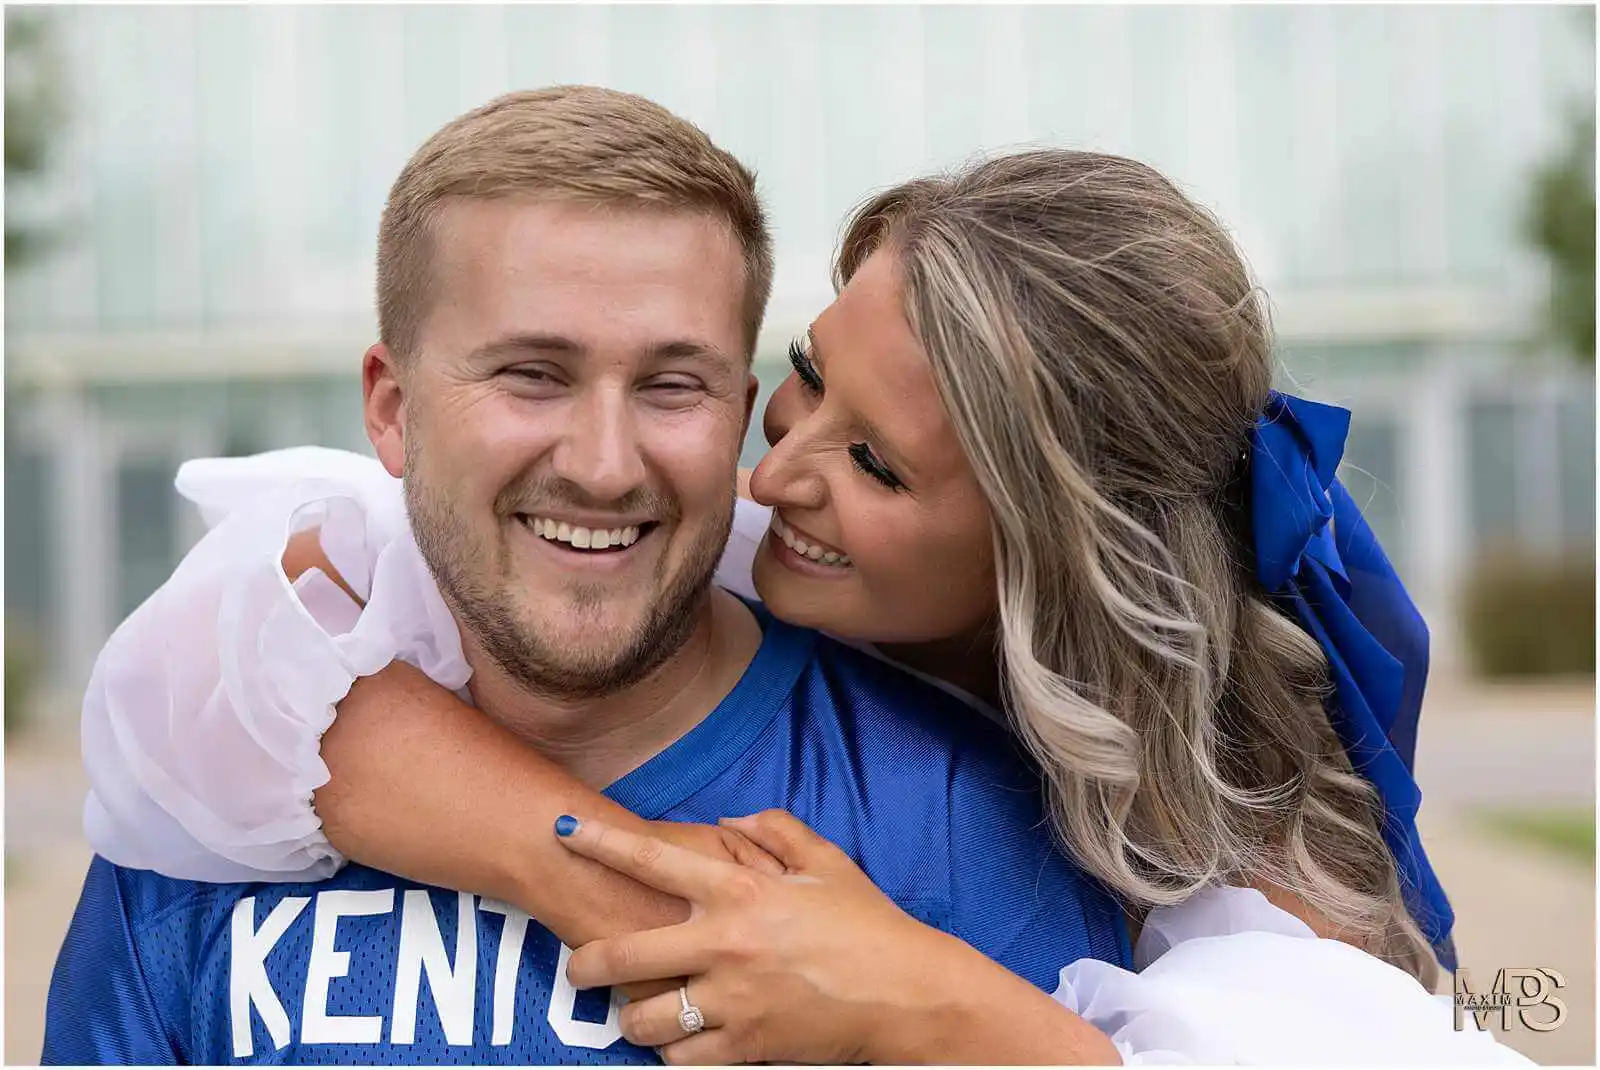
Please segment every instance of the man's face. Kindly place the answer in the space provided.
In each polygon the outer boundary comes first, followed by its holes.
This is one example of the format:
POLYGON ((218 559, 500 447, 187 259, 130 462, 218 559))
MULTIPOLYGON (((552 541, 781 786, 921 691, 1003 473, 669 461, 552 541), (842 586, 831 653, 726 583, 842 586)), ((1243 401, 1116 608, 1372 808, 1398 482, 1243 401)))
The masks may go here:
POLYGON ((746 360, 742 312, 745 278, 740 246, 725 225, 699 214, 508 199, 450 203, 435 220, 431 299, 417 351, 403 368, 381 345, 368 352, 368 428, 387 468, 404 474, 408 508, 419 546, 468 637, 522 685, 538 692, 572 698, 606 693, 636 682, 676 651, 691 632, 731 526, 737 460, 755 391, 746 360))

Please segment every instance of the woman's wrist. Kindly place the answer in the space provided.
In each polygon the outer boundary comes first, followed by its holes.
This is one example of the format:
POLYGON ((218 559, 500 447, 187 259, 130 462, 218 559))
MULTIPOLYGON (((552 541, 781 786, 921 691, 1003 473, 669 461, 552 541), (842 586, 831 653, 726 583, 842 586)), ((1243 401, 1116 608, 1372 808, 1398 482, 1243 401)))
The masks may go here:
POLYGON ((951 935, 936 933, 943 946, 919 969, 890 1013, 877 1017, 864 1048, 864 1058, 873 1064, 894 1065, 935 1064, 1076 1065, 1117 1065, 1122 1059, 1109 1037, 1039 989, 951 935))

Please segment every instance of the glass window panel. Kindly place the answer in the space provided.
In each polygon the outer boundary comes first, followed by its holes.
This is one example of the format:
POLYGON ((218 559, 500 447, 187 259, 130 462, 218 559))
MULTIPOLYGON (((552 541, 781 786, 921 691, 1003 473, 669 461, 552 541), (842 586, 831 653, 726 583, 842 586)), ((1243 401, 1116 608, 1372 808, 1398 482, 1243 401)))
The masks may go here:
POLYGON ((5 609, 7 618, 21 624, 42 638, 52 633, 55 618, 53 582, 58 566, 55 550, 53 465, 49 455, 15 441, 8 441, 5 453, 5 609))
POLYGON ((748 62, 749 56, 769 54, 785 46, 770 8, 731 5, 717 8, 708 18, 714 35, 716 54, 716 129, 708 131, 714 141, 758 171, 758 184, 773 209, 773 192, 764 179, 770 161, 775 158, 773 146, 777 140, 795 135, 775 124, 775 103, 778 96, 792 96, 798 89, 778 78, 765 65, 748 62))
POLYGON ((1577 546, 1593 543, 1595 531, 1595 478, 1595 401, 1592 383, 1583 383, 1562 401, 1558 416, 1563 526, 1562 535, 1569 544, 1577 546))
POLYGON ((1186 9, 1154 6, 1127 8, 1128 31, 1132 44, 1132 141, 1129 154, 1183 183, 1189 164, 1188 110, 1177 105, 1178 87, 1185 78, 1188 59, 1185 43, 1194 14, 1186 9))
POLYGON ((303 100, 323 121, 305 124, 305 164, 301 175, 303 203, 307 204, 307 253, 321 263, 358 262, 369 258, 372 235, 363 208, 360 185, 361 169, 359 154, 362 148, 359 80, 366 76, 361 67, 348 63, 348 57, 360 51, 362 40, 361 9, 331 5, 324 7, 302 7, 299 12, 303 52, 310 68, 301 91, 303 100))
POLYGON ((179 463, 172 457, 129 457, 117 464, 116 492, 118 588, 117 615, 119 620, 129 615, 169 576, 176 564, 176 510, 179 500, 172 484, 172 475, 179 463))
POLYGON ((404 8, 403 24, 405 85, 404 112, 408 146, 419 146, 439 128, 479 101, 462 100, 460 18, 458 9, 425 5, 404 8))
POLYGON ((250 267, 261 259, 258 175, 250 123, 241 119, 251 114, 251 70, 260 57, 248 29, 249 11, 244 8, 199 7, 197 24, 198 170, 203 303, 205 322, 214 323, 238 319, 262 298, 249 287, 250 267))
POLYGON ((1286 150, 1286 132, 1294 129, 1295 109, 1292 62, 1292 21, 1303 12, 1287 6, 1263 5, 1234 8, 1234 55, 1238 113, 1235 125, 1240 158, 1238 174, 1241 201, 1239 218, 1229 220, 1241 234, 1251 234, 1260 247, 1244 250, 1264 274, 1270 264, 1272 275, 1262 280, 1270 286, 1288 282, 1288 257, 1298 214, 1305 207, 1294 173, 1295 153, 1286 150))
POLYGON ((1513 402, 1497 399, 1479 399, 1468 404, 1467 423, 1469 470, 1467 479, 1470 504, 1468 514, 1471 519, 1471 544, 1480 554, 1516 540, 1519 525, 1516 465, 1516 414, 1513 402))
POLYGON ((1403 580, 1407 578, 1407 557, 1403 534, 1404 517, 1401 506, 1405 493, 1401 468, 1399 431, 1395 419, 1387 413, 1368 412, 1358 413, 1353 419, 1339 476, 1381 543, 1386 554, 1403 580))
POLYGON ((1508 248, 1515 244, 1514 221, 1506 218, 1520 190, 1509 186, 1501 117, 1496 101, 1502 90, 1495 82, 1496 12, 1490 7, 1438 7, 1429 11, 1437 18, 1442 44, 1445 113, 1442 117, 1447 188, 1438 192, 1447 202, 1451 277, 1461 283, 1494 284, 1504 279, 1508 248))
POLYGON ((991 148, 983 144, 983 118, 984 96, 981 80, 984 76, 983 10, 965 7, 930 7, 922 9, 926 150, 929 166, 951 167, 967 159, 981 148, 991 148))
POLYGON ((1338 266, 1338 284, 1394 284, 1398 279, 1399 250, 1409 219, 1404 216, 1399 196, 1401 181, 1416 179, 1414 174, 1405 176, 1395 163, 1399 148, 1390 101, 1395 90, 1394 51, 1388 12, 1379 7, 1354 6, 1339 9, 1334 18, 1334 49, 1339 111, 1359 119, 1339 127, 1339 161, 1343 203, 1338 217, 1345 226, 1343 263, 1338 266))

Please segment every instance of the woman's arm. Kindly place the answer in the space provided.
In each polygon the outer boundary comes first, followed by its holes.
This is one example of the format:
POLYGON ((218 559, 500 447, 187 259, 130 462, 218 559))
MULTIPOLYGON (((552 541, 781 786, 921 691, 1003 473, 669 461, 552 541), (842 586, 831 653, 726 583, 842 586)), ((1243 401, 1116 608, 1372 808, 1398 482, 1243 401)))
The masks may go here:
POLYGON ((1062 969, 1057 993, 1048 997, 956 940, 902 915, 842 853, 785 813, 771 812, 734 823, 790 867, 789 876, 775 879, 586 821, 562 839, 571 849, 690 900, 696 908, 689 923, 600 941, 574 952, 567 973, 578 988, 664 976, 687 976, 686 990, 707 1026, 687 1037, 677 1019, 679 995, 671 992, 630 1003, 622 1012, 623 1033, 636 1043, 658 1044, 669 1064, 735 1061, 938 1063, 1106 1063, 1123 1061, 1225 1065, 1475 1066, 1532 1064, 1486 1031, 1456 1029, 1451 1008, 1404 972, 1347 944, 1321 937, 1254 889, 1214 886, 1176 906, 1157 908, 1146 920, 1147 936, 1166 949, 1137 974, 1102 960, 1082 959, 1062 969))
MULTIPOLYGON (((688 915, 687 903, 562 849, 547 832, 558 815, 580 811, 637 833, 647 831, 698 852, 751 865, 778 866, 735 831, 710 826, 647 822, 585 785, 482 713, 410 666, 397 661, 375 675, 357 679, 320 745, 332 779, 315 793, 315 807, 329 841, 346 856, 373 867, 432 884, 465 889, 504 900, 527 911, 571 947, 594 939, 681 921, 688 915)), ((314 530, 291 537, 282 562, 291 581, 312 568, 320 569, 359 603, 324 552, 314 530)))
POLYGON ((521 907, 572 948, 594 939, 682 921, 688 914, 688 903, 561 849, 547 831, 562 813, 593 814, 630 831, 649 832, 700 853, 748 864, 760 864, 763 853, 735 833, 712 826, 648 822, 586 786, 482 713, 401 662, 357 682, 322 741, 322 755, 332 779, 315 793, 315 807, 331 844, 352 860, 427 883, 477 892, 521 907))
MULTIPOLYGON (((199 507, 209 529, 169 578, 106 641, 86 690, 80 731, 90 785, 83 826, 94 851, 118 864, 197 881, 308 881, 329 877, 346 861, 322 826, 327 816, 335 841, 367 862, 422 878, 482 890, 527 908, 571 943, 603 933, 683 916, 684 904, 555 851, 542 836, 524 854, 516 835, 533 814, 575 805, 577 799, 633 828, 638 820, 577 783, 450 694, 469 678, 455 623, 407 533, 401 486, 369 456, 310 448, 186 463, 175 480, 180 493, 199 507), (321 786, 324 815, 314 812, 312 791, 321 786), (325 734, 333 770, 322 761, 325 734), (345 715, 333 732, 337 703, 345 715)), ((723 829, 664 825, 657 834, 716 855, 772 865, 757 849, 723 829)))
POLYGON ((708 1023, 704 1032, 686 1037, 678 1020, 680 997, 675 991, 631 1003, 622 1011, 623 1034, 634 1043, 661 1047, 664 1060, 677 1064, 744 1062, 1040 1064, 1116 1064, 1122 1060, 1108 1036, 1037 988, 950 935, 928 927, 898 909, 844 853, 786 813, 771 811, 753 818, 724 822, 744 831, 787 866, 788 874, 777 877, 718 862, 586 818, 560 840, 572 850, 683 897, 695 905, 693 920, 673 927, 600 941, 574 953, 567 973, 576 987, 590 987, 688 975, 687 992, 708 1023))

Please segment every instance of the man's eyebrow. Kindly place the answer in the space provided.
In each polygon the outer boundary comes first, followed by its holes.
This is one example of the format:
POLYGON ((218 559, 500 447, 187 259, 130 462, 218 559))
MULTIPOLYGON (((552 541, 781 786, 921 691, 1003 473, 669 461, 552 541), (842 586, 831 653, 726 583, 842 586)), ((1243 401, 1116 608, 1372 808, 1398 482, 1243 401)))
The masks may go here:
MULTIPOLYGON (((536 333, 511 335, 485 344, 472 352, 472 359, 492 359, 527 354, 544 354, 560 356, 581 356, 588 352, 587 347, 577 341, 562 335, 536 333)), ((718 347, 709 343, 687 340, 678 340, 651 347, 650 356, 658 360, 704 360, 719 363, 733 363, 732 359, 718 347)))
POLYGON ((679 340, 655 346, 650 353, 656 360, 702 360, 725 364, 735 363, 734 359, 718 347, 709 343, 687 340, 679 340))
POLYGON ((585 347, 572 339, 559 335, 537 333, 510 335, 485 344, 472 352, 471 359, 484 359, 509 356, 526 353, 543 353, 565 355, 580 355, 585 352, 585 347))

